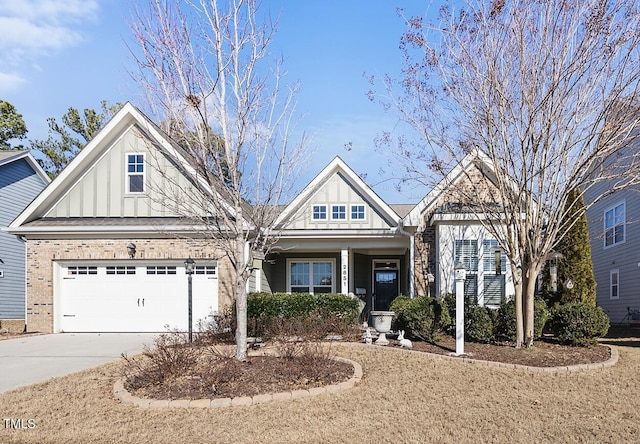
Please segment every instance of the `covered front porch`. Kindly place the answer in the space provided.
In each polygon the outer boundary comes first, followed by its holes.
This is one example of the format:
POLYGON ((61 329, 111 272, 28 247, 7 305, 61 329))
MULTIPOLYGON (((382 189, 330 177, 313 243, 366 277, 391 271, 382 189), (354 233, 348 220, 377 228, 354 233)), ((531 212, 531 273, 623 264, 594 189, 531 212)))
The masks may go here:
POLYGON ((374 310, 388 310, 392 301, 400 294, 413 295, 412 282, 410 237, 402 234, 394 234, 389 236, 364 239, 352 238, 314 239, 286 238, 279 240, 277 249, 266 257, 261 270, 257 272, 251 289, 255 291, 280 292, 341 293, 355 295, 365 302, 365 313, 374 310))

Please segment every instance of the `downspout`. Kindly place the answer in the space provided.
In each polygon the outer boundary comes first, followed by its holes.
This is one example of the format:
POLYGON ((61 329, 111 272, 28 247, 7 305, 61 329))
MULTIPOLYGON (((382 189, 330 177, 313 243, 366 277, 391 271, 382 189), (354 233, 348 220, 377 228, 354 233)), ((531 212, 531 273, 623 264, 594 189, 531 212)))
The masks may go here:
POLYGON ((397 223, 397 231, 401 234, 409 237, 410 241, 410 253, 409 276, 409 297, 414 299, 415 295, 415 284, 414 280, 415 272, 414 274, 415 262, 415 241, 414 234, 404 230, 403 226, 402 219, 399 219, 397 223))

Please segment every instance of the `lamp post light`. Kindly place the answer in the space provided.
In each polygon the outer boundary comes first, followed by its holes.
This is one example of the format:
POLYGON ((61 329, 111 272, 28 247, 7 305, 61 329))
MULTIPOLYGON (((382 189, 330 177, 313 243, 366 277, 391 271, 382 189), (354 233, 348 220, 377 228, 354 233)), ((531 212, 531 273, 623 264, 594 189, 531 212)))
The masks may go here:
POLYGON ((459 356, 464 354, 464 283, 466 279, 466 267, 461 261, 455 265, 454 270, 456 297, 456 350, 455 355, 459 356))
POLYGON ((195 265, 195 261, 190 257, 184 261, 185 271, 188 276, 188 340, 190 344, 192 341, 192 276, 194 272, 195 265))

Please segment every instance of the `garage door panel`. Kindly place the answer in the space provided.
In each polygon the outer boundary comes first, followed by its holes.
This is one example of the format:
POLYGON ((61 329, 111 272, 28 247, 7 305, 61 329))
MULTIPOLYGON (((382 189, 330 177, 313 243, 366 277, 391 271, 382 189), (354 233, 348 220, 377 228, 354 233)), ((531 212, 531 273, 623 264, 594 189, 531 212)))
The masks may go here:
MULTIPOLYGON (((187 330, 188 318, 188 305, 187 276, 182 265, 141 265, 95 266, 96 270, 83 268, 76 266, 61 267, 59 314, 59 323, 61 331, 148 332, 160 332, 169 329, 187 330)), ((218 284, 214 265, 210 265, 214 269, 207 274, 193 275, 193 310, 194 330, 198 319, 206 319, 217 306, 218 296, 218 284)))

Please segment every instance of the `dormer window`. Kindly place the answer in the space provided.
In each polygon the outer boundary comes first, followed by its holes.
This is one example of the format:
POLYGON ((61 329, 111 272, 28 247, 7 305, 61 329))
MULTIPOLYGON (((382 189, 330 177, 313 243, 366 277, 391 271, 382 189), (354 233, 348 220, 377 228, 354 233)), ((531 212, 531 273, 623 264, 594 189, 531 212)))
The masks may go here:
POLYGON ((142 193, 145 191, 144 186, 144 154, 127 154, 127 159, 126 184, 128 193, 142 193))

